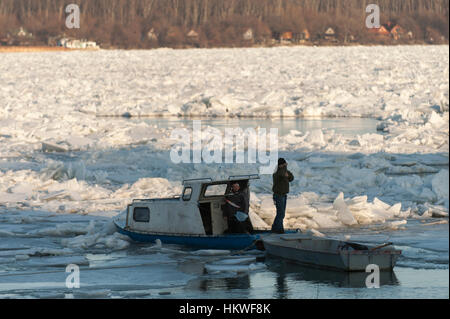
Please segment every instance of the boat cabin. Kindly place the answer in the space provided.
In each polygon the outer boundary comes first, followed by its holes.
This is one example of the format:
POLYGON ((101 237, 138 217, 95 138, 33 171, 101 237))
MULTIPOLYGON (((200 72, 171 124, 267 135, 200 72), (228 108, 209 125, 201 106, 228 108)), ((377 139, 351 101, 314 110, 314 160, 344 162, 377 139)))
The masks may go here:
POLYGON ((231 193, 232 184, 239 183, 241 192, 243 193, 249 208, 249 197, 250 193, 249 188, 251 179, 259 179, 259 175, 246 175, 242 176, 232 176, 227 180, 220 180, 214 181, 210 178, 195 179, 183 180, 183 190, 181 196, 171 198, 153 199, 135 199, 127 208, 127 212, 125 229, 136 232, 143 233, 161 234, 170 235, 211 235, 215 236, 225 234, 229 229, 228 221, 225 215, 224 209, 226 196, 231 193))

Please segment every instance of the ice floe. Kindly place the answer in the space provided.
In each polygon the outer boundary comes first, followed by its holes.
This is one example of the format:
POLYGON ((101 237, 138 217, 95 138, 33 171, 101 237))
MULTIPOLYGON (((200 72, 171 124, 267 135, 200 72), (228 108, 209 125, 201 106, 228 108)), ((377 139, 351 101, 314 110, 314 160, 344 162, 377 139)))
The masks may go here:
MULTIPOLYGON (((166 126, 150 124, 137 116, 195 116, 239 118, 246 117, 264 117, 270 120, 285 117, 367 117, 380 120, 376 132, 346 135, 330 129, 292 130, 279 136, 279 152, 287 158, 295 179, 291 186, 285 222, 288 228, 317 229, 402 221, 408 218, 448 217, 448 129, 449 117, 448 46, 398 46, 388 47, 315 48, 311 47, 282 48, 190 50, 113 51, 3 55, 0 66, 0 208, 45 211, 54 213, 117 214, 131 199, 180 195, 182 178, 203 176, 220 177, 257 170, 254 166, 178 165, 170 162, 169 151, 174 142, 170 137, 174 128, 192 128, 176 121, 166 126), (246 63, 244 72, 235 72, 241 68, 243 59, 246 63), (22 76, 32 68, 34 77, 22 76)), ((71 224, 63 224, 56 228, 39 230, 35 235, 62 236, 72 233, 75 237, 64 241, 66 247, 126 247, 127 242, 111 233, 101 238, 71 224)), ((253 187, 250 218, 257 228, 269 228, 276 213, 270 193, 271 176, 263 176, 253 187)), ((15 236, 11 231, 1 231, 0 237, 15 236)), ((205 132, 211 131, 212 126, 205 126, 205 132)))

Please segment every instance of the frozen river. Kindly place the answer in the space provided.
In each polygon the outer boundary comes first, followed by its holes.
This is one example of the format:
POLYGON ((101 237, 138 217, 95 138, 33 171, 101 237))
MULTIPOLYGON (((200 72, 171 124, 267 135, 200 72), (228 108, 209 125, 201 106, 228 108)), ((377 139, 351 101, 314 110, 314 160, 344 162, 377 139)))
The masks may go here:
MULTIPOLYGON (((396 46, 388 47, 311 48, 305 47, 257 49, 167 50, 25 53, 3 54, 0 63, 0 298, 84 298, 144 297, 150 298, 448 298, 449 105, 448 46, 396 46), (200 177, 227 178, 231 175, 258 173, 258 164, 187 163, 175 164, 169 155, 175 142, 170 133, 179 128, 192 132, 193 118, 201 119, 203 142, 209 142, 211 131, 222 132, 229 128, 278 128, 278 155, 286 158, 294 175, 285 218, 285 227, 372 242, 393 241, 404 253, 394 273, 382 275, 381 289, 365 289, 365 274, 353 275, 312 270, 251 253, 243 255, 205 256, 185 248, 134 244, 115 232, 110 220, 123 210, 131 199, 180 195, 182 179, 200 177), (65 285, 67 264, 79 265, 81 289, 68 289, 65 285)), ((269 227, 275 214, 271 193, 272 180, 269 173, 252 182, 251 219, 260 227, 269 227)))
MULTIPOLYGON (((12 206, 0 208, 0 298, 227 298, 449 298, 448 279, 448 218, 432 218, 432 213, 405 219, 393 216, 391 221, 319 230, 326 235, 342 239, 346 236, 356 241, 380 243, 391 241, 404 252, 394 272, 381 273, 379 290, 365 288, 367 273, 350 274, 313 269, 267 256, 262 252, 255 251, 242 253, 226 252, 222 255, 199 254, 187 247, 134 243, 115 232, 111 220, 128 201, 124 199, 92 198, 78 201, 59 195, 42 201, 41 207, 29 208, 34 202, 19 202, 20 210, 12 206), (66 267, 71 264, 77 265, 80 270, 80 289, 66 288, 66 267), (79 202, 78 214, 67 214, 79 202), (55 206, 56 212, 41 209, 55 206)), ((23 162, 18 168, 20 172, 26 167, 38 171, 43 170, 39 163, 56 161, 67 167, 83 161, 84 179, 87 185, 97 185, 111 192, 117 192, 128 183, 134 185, 144 176, 158 178, 178 175, 173 167, 162 166, 158 162, 163 155, 149 151, 146 146, 136 145, 119 150, 85 151, 62 153, 48 153, 40 151, 33 155, 36 161, 23 162), (104 176, 102 181, 94 176, 104 176)), ((318 129, 325 131, 333 130, 350 138, 364 134, 384 134, 376 131, 378 121, 370 119, 286 119, 282 121, 247 119, 240 120, 204 119, 202 124, 221 128, 237 126, 244 127, 277 127, 282 132, 297 131, 307 133, 318 129)), ((134 122, 143 122, 163 128, 191 125, 191 120, 169 119, 130 119, 134 122)), ((316 167, 306 164, 314 175, 321 177, 324 169, 339 172, 340 166, 316 167)), ((256 196, 262 197, 264 193, 264 181, 255 181, 256 196)), ((131 192, 130 197, 147 194, 149 186, 143 185, 141 194, 131 192)), ((328 164, 335 163, 339 155, 328 155, 328 164)), ((393 197, 380 192, 379 197, 388 202, 393 197)), ((160 194, 167 192, 163 183, 158 185, 160 194)), ((290 212, 300 212, 304 207, 296 208, 294 203, 290 212)), ((395 180, 406 176, 401 174, 388 177, 395 180)), ((349 197, 360 195, 356 189, 349 197)), ((418 157, 415 153, 409 158, 415 161, 418 157)), ((421 178, 435 175, 425 172, 421 178)), ((369 190, 363 189, 360 194, 367 194, 369 190)), ((321 197, 324 206, 327 199, 321 197)), ((112 123, 119 119, 109 119, 112 123)))
POLYGON ((187 248, 171 245, 159 247, 151 244, 146 245, 133 243, 123 245, 123 237, 112 234, 110 218, 95 216, 59 215, 42 212, 20 211, 3 211, 0 216, 0 298, 226 298, 403 298, 449 298, 448 241, 448 224, 429 224, 437 221, 428 219, 411 221, 403 231, 384 230, 380 225, 342 230, 328 230, 325 234, 337 238, 350 235, 353 241, 376 242, 391 241, 404 252, 393 272, 381 272, 379 289, 366 289, 366 273, 346 273, 313 269, 267 256, 260 252, 250 252, 234 255, 230 252, 223 255, 200 255, 187 248), (80 288, 67 288, 66 283, 69 273, 65 273, 68 264, 78 265, 80 270, 80 288), (229 264, 216 272, 211 266, 229 264), (229 265, 231 259, 236 265, 229 265), (106 240, 98 240, 99 235, 106 240))

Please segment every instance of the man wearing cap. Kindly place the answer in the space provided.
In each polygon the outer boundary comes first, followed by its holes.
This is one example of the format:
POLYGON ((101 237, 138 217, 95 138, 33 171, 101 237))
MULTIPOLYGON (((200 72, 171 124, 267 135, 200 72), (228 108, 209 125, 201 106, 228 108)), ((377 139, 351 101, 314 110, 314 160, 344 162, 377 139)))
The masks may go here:
POLYGON ((287 200, 287 195, 289 192, 289 183, 294 180, 293 174, 287 170, 287 163, 283 157, 278 160, 278 166, 276 171, 273 175, 273 198, 275 206, 277 211, 275 219, 272 226, 272 232, 277 233, 284 233, 283 220, 284 220, 287 200))

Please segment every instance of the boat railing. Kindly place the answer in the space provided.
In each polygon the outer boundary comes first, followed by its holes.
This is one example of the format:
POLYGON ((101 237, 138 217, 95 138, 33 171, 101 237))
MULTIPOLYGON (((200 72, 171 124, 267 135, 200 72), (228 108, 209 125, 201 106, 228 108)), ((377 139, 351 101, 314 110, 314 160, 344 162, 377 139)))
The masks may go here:
POLYGON ((206 178, 199 178, 187 179, 183 180, 183 186, 185 183, 186 182, 199 181, 203 181, 203 180, 212 182, 213 181, 212 178, 208 177, 206 178))
POLYGON ((244 179, 260 179, 260 176, 257 174, 251 174, 247 175, 237 175, 229 176, 228 180, 244 179))
POLYGON ((180 196, 174 196, 172 197, 163 198, 159 198, 141 199, 133 199, 132 203, 139 202, 160 201, 165 201, 170 200, 179 199, 182 197, 180 196))

